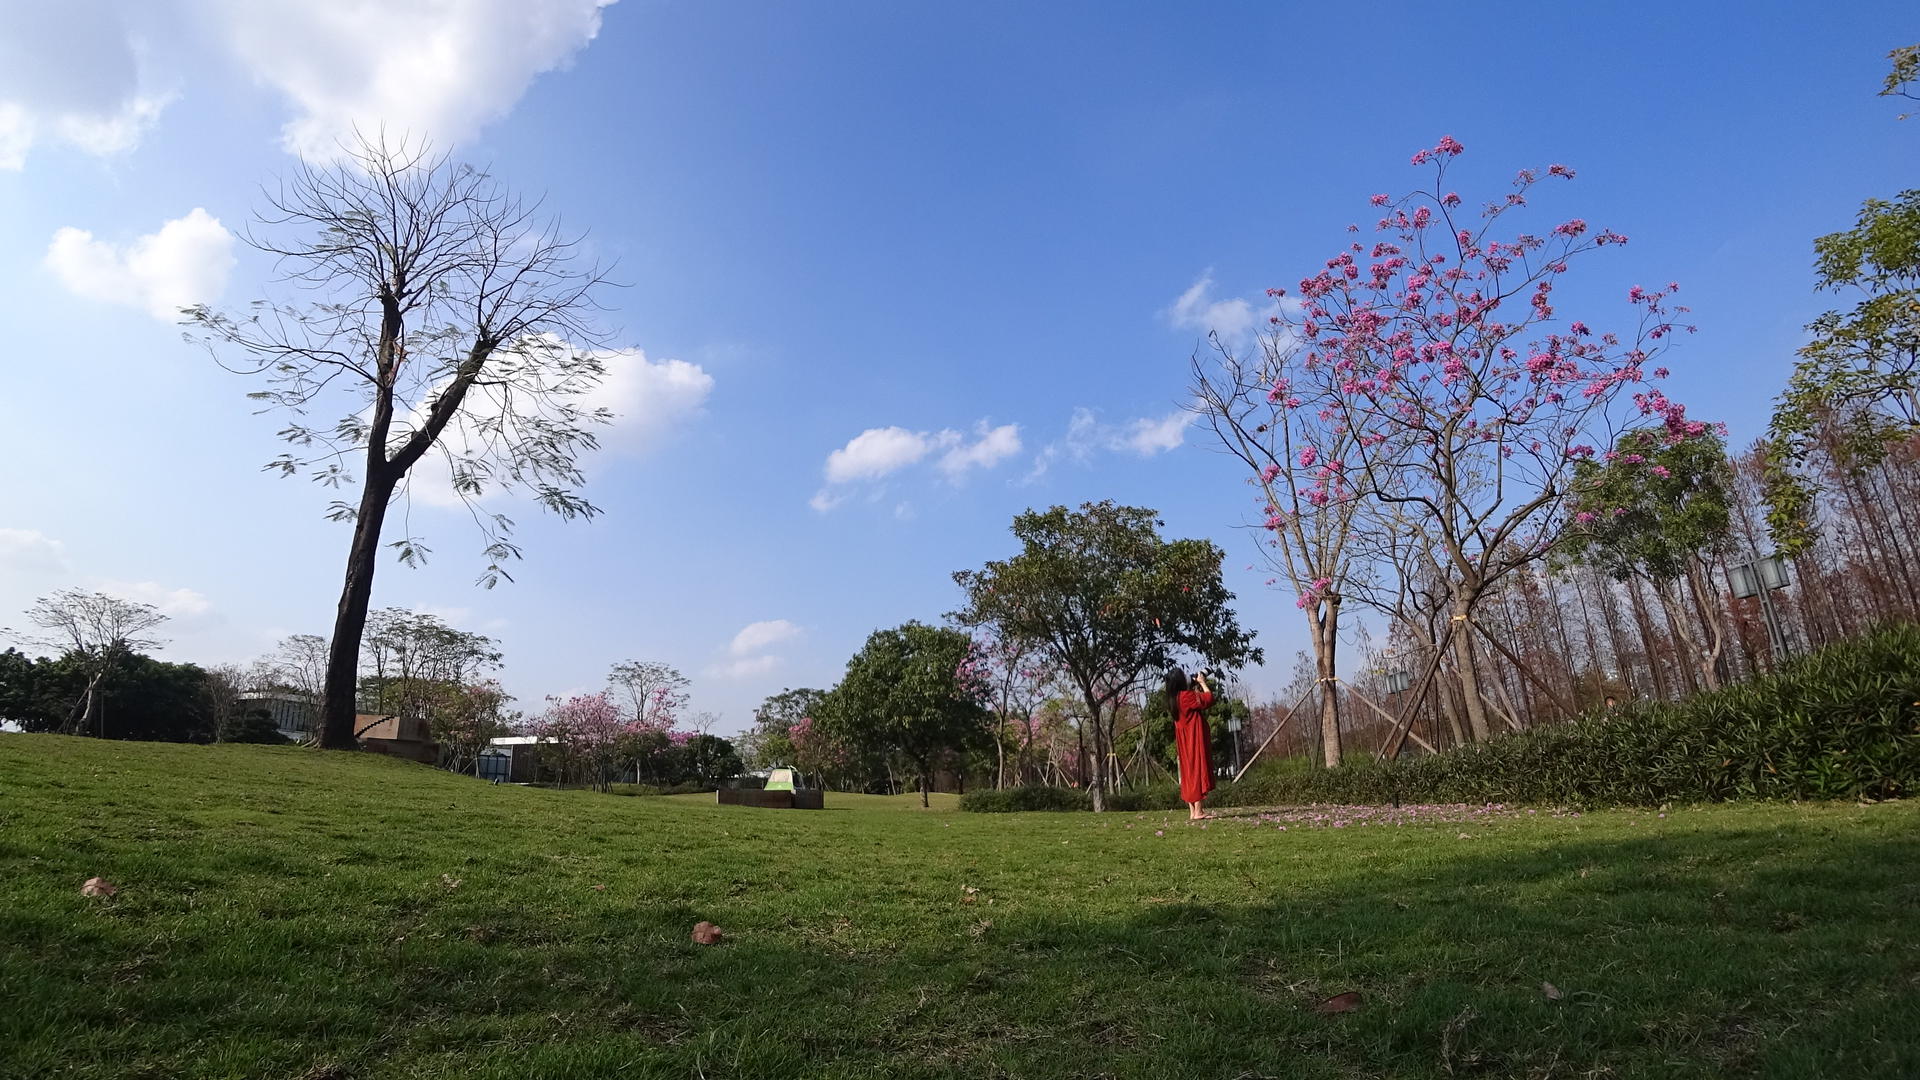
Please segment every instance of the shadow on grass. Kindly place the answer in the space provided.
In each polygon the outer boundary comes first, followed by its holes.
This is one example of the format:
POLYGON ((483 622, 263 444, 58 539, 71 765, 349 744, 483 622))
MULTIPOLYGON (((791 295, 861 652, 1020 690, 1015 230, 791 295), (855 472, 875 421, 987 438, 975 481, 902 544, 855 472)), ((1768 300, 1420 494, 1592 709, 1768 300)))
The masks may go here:
MULTIPOLYGON (((1464 855, 1452 829, 1402 831, 1305 881, 1277 856, 1234 860, 1194 848, 1195 888, 1104 898, 1117 874, 1060 883, 1084 917, 1033 904, 982 905, 902 883, 899 903, 849 903, 848 894, 758 862, 710 891, 574 909, 524 892, 511 904, 460 891, 404 897, 354 876, 371 869, 344 855, 311 892, 208 914, 194 911, 193 888, 216 889, 225 876, 299 873, 288 859, 236 850, 186 888, 184 908, 165 919, 107 913, 78 927, 50 906, 0 912, 0 997, 17 1004, 0 1023, 10 1076, 565 1077, 642 1076, 1585 1077, 1902 1077, 1920 1075, 1919 840, 1811 823, 1603 840, 1523 841, 1464 855), (687 928, 734 899, 737 923, 719 947, 692 945, 687 928), (1325 1016, 1315 1006, 1341 992, 1359 993, 1357 1010, 1325 1016), (1207 886, 1232 876, 1237 900, 1207 886)), ((523 858, 493 868, 537 888, 542 864, 523 858)))

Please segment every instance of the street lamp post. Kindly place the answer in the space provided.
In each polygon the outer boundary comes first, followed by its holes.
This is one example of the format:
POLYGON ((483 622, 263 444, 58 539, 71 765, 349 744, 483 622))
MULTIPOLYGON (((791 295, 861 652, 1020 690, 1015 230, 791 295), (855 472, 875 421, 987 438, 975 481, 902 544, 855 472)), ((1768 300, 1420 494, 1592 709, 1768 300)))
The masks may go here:
POLYGON ((1728 572, 1730 586, 1735 597, 1742 599, 1758 597, 1775 656, 1783 659, 1788 653, 1786 638, 1771 597, 1772 590, 1787 588, 1790 583, 1786 562, 1777 554, 1761 557, 1756 552, 1756 557, 1748 562, 1730 566, 1728 572))

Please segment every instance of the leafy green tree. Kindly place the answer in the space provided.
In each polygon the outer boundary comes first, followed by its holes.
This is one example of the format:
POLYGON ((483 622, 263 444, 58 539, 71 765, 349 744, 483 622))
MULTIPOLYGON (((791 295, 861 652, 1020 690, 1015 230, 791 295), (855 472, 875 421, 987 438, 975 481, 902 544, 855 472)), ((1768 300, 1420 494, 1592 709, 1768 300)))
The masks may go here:
POLYGON ((1880 463, 1893 443, 1920 431, 1920 189, 1912 189, 1891 200, 1867 199, 1853 228, 1815 240, 1817 289, 1856 296, 1852 309, 1827 311, 1807 327, 1813 338, 1798 352, 1801 358, 1776 404, 1767 441, 1768 524, 1777 543, 1790 554, 1804 550, 1812 539, 1814 487, 1802 466, 1817 442, 1828 440, 1845 468, 1862 471, 1880 463))
POLYGON ((268 710, 256 708, 238 712, 219 719, 220 741, 238 743, 273 744, 285 744, 288 740, 279 731, 268 710))
POLYGON ((747 766, 758 769, 797 764, 797 757, 792 732, 795 725, 811 715, 827 691, 805 687, 785 689, 765 699, 754 713, 754 726, 742 740, 741 753, 747 766))
POLYGON ((926 807, 934 769, 943 758, 986 744, 991 716, 986 706, 987 690, 979 674, 972 639, 962 631, 910 622, 896 628, 876 631, 849 663, 841 684, 832 691, 826 720, 852 744, 891 755, 908 765, 916 776, 923 803, 926 807))
MULTIPOLYGON (((1141 716, 1141 722, 1136 731, 1147 752, 1170 773, 1177 775, 1178 766, 1174 719, 1163 688, 1149 694, 1141 716)), ((1214 766, 1231 763, 1233 752, 1232 734, 1227 727, 1229 719, 1238 716, 1244 729, 1251 717, 1251 709, 1245 701, 1238 698, 1219 697, 1207 712, 1209 750, 1214 766)))
POLYGON ((159 648, 162 642, 147 635, 168 619, 151 605, 96 592, 67 588, 38 599, 26 613, 28 621, 41 630, 37 635, 17 635, 27 642, 62 657, 62 662, 78 669, 84 676, 73 688, 70 712, 56 730, 72 734, 105 734, 99 711, 106 680, 123 666, 121 662, 145 649, 159 648))
MULTIPOLYGON (((28 714, 17 718, 24 730, 36 732, 67 732, 71 704, 93 687, 92 721, 86 733, 109 739, 176 742, 210 742, 218 732, 219 717, 210 705, 207 672, 196 665, 168 663, 136 653, 117 654, 105 669, 99 669, 93 657, 73 652, 58 658, 37 660, 20 696, 28 714)), ((8 678, 21 678, 17 663, 8 661, 8 678)))
POLYGON ((1162 540, 1155 511, 1103 501, 1072 510, 1061 506, 1017 515, 1011 528, 1022 547, 1016 556, 954 575, 967 600, 957 617, 967 626, 989 628, 1002 639, 1029 642, 1076 687, 1086 708, 1092 760, 1088 783, 1094 809, 1105 809, 1104 792, 1113 778, 1114 724, 1118 706, 1148 677, 1194 655, 1212 665, 1234 667, 1261 661, 1252 633, 1239 627, 1220 571, 1224 552, 1206 539, 1162 540))
POLYGON ((672 782, 694 782, 704 785, 715 786, 742 773, 745 767, 733 744, 725 738, 699 732, 691 736, 678 750, 678 773, 672 782))
POLYGON ((1679 616, 1672 621, 1687 644, 1708 690, 1719 687, 1718 664, 1726 637, 1711 583, 1710 559, 1725 547, 1730 533, 1733 471, 1720 436, 1709 434, 1674 442, 1664 427, 1635 429, 1622 434, 1604 459, 1578 461, 1574 476, 1575 495, 1567 540, 1570 553, 1591 562, 1619 581, 1637 576, 1649 582, 1677 616, 1684 609, 1675 592, 1682 583, 1690 591, 1698 622, 1679 616))

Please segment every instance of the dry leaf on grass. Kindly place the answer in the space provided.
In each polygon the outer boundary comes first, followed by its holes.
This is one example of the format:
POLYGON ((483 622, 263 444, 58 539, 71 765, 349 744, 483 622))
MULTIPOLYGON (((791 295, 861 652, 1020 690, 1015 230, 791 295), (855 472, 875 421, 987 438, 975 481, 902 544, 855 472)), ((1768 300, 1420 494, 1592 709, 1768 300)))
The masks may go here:
POLYGON ((1544 980, 1541 984, 1541 990, 1544 996, 1549 1000, 1561 1000, 1564 996, 1563 992, 1553 984, 1544 980))
POLYGON ((722 938, 722 931, 717 925, 706 921, 701 921, 696 924, 692 930, 691 939, 696 943, 704 945, 713 945, 719 943, 722 938))
POLYGON ((1320 1003, 1316 1008, 1317 1013, 1328 1015, 1350 1012, 1358 1008, 1361 1003, 1361 996, 1358 992, 1348 991, 1333 996, 1320 1003))
POLYGON ((94 897, 112 897, 119 891, 118 887, 108 882, 103 878, 97 876, 87 879, 83 884, 81 890, 83 896, 94 897))

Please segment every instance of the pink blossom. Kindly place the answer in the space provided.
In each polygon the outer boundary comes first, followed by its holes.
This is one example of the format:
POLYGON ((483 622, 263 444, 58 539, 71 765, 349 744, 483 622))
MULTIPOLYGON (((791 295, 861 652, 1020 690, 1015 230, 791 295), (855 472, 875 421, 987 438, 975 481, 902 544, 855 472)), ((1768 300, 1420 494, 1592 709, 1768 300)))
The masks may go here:
POLYGON ((1301 467, 1305 468, 1313 466, 1318 457, 1317 449, 1311 446, 1302 449, 1298 455, 1298 460, 1301 467))

